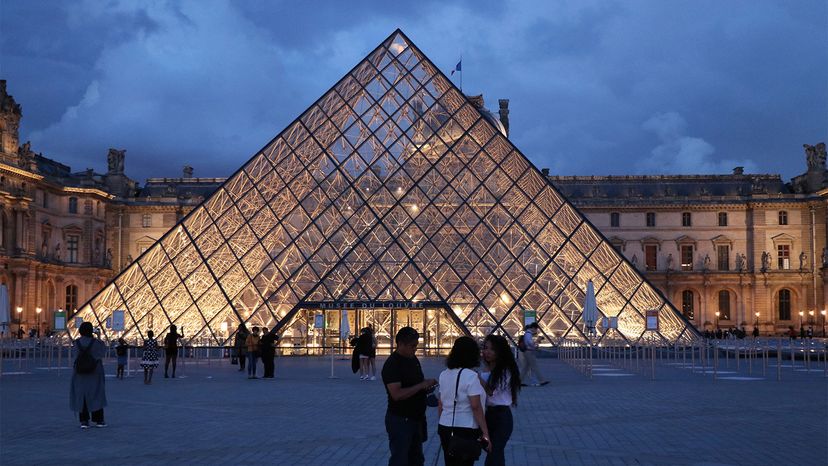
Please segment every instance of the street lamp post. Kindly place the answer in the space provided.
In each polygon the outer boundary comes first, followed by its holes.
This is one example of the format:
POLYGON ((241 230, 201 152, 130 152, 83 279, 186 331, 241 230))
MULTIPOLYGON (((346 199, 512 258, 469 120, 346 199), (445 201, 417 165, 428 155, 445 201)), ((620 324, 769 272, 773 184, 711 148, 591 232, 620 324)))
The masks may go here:
POLYGON ((803 327, 803 319, 804 313, 803 311, 799 311, 800 323, 800 331, 803 327))
POLYGON ((41 318, 42 308, 38 307, 36 308, 37 320, 37 336, 40 337, 41 327, 41 318))
POLYGON ((716 320, 716 330, 719 330, 719 321, 720 313, 721 312, 717 311, 713 314, 715 314, 716 320))
POLYGON ((18 336, 20 336, 20 330, 22 327, 22 316, 23 308, 17 305, 16 310, 17 317, 18 323, 18 336))
POLYGON ((825 328, 826 310, 821 310, 820 313, 822 317, 822 323, 823 337, 827 336, 826 335, 825 328))

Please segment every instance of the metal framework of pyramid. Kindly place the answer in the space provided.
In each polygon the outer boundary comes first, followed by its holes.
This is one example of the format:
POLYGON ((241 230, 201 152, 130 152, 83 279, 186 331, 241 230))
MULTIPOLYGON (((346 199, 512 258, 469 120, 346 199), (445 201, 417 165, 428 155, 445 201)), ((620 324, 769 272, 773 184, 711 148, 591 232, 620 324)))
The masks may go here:
POLYGON ((439 303, 464 333, 481 336, 494 331, 513 337, 523 329, 525 310, 535 310, 541 332, 554 342, 564 339, 586 340, 580 320, 588 280, 594 283, 597 304, 602 317, 617 317, 617 329, 598 326, 598 338, 675 342, 697 338, 696 330, 611 245, 502 134, 400 30, 396 31, 179 223, 74 314, 100 327, 107 339, 113 337, 104 324, 115 309, 126 311, 126 337, 141 337, 149 328, 162 333, 173 323, 187 328, 189 335, 212 344, 226 344, 239 321, 283 330, 306 303, 366 302, 387 300, 439 303), (647 312, 658 312, 658 330, 647 330, 647 312))

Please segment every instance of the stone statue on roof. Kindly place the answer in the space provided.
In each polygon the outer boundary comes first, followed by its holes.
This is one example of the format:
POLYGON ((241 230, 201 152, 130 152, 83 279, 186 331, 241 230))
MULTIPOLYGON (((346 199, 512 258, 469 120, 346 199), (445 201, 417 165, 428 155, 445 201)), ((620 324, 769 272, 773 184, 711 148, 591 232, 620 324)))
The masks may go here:
POLYGON ((124 164, 125 154, 126 150, 118 150, 110 147, 107 158, 108 160, 108 174, 124 174, 124 164))
POLYGON ((809 170, 814 169, 826 169, 826 147, 825 143, 819 143, 813 146, 808 144, 802 145, 805 149, 807 163, 809 170))

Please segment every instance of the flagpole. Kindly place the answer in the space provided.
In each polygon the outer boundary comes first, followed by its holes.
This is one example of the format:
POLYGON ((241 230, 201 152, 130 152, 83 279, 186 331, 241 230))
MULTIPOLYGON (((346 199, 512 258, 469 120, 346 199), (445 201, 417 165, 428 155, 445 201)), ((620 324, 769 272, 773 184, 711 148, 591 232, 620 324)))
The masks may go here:
MULTIPOLYGON (((463 87, 463 71, 462 66, 461 64, 460 75, 460 89, 462 93, 463 87)), ((462 54, 460 58, 460 63, 462 63, 462 54)))

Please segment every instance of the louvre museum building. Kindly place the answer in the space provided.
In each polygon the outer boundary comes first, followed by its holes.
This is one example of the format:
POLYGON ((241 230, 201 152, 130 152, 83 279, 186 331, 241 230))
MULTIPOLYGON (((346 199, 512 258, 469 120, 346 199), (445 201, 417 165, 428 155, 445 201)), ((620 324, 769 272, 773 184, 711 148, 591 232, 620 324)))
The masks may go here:
POLYGON ((160 335, 175 323, 194 344, 227 345, 241 322, 280 333, 283 347, 314 349, 340 345, 360 328, 373 325, 381 352, 391 351, 395 332, 405 325, 418 329, 426 352, 448 348, 458 335, 482 336, 494 332, 514 338, 528 322, 537 321, 546 345, 571 340, 672 343, 692 340, 709 327, 760 326, 764 334, 824 323, 825 171, 824 145, 809 148, 809 172, 787 185, 776 175, 746 175, 738 169, 729 175, 606 177, 554 177, 534 165, 508 138, 508 101, 502 100, 498 117, 485 108, 482 98, 465 96, 401 31, 396 31, 226 180, 192 178, 192 169, 181 178, 149 181, 142 189, 123 175, 123 152, 111 153, 109 173, 89 176, 84 184, 66 173, 59 186, 45 174, 29 183, 25 208, 8 185, 25 173, 40 174, 48 159, 38 155, 28 168, 4 161, 4 210, 3 242, 7 266, 0 278, 8 286, 19 324, 43 326, 32 310, 66 308, 70 333, 81 319, 93 322, 105 338, 140 339, 149 329, 160 335), (66 218, 61 201, 79 195, 83 208, 66 218), (594 322, 583 311, 593 292, 598 313, 594 322), (67 257, 68 237, 76 238, 76 257, 67 257), (57 200, 50 206, 39 200, 44 191, 57 200), (18 210, 27 227, 12 225, 18 210), (124 321, 123 330, 113 328, 113 318, 124 321), (70 303, 66 287, 77 287, 70 303), (60 237, 66 246, 55 252, 60 237))

